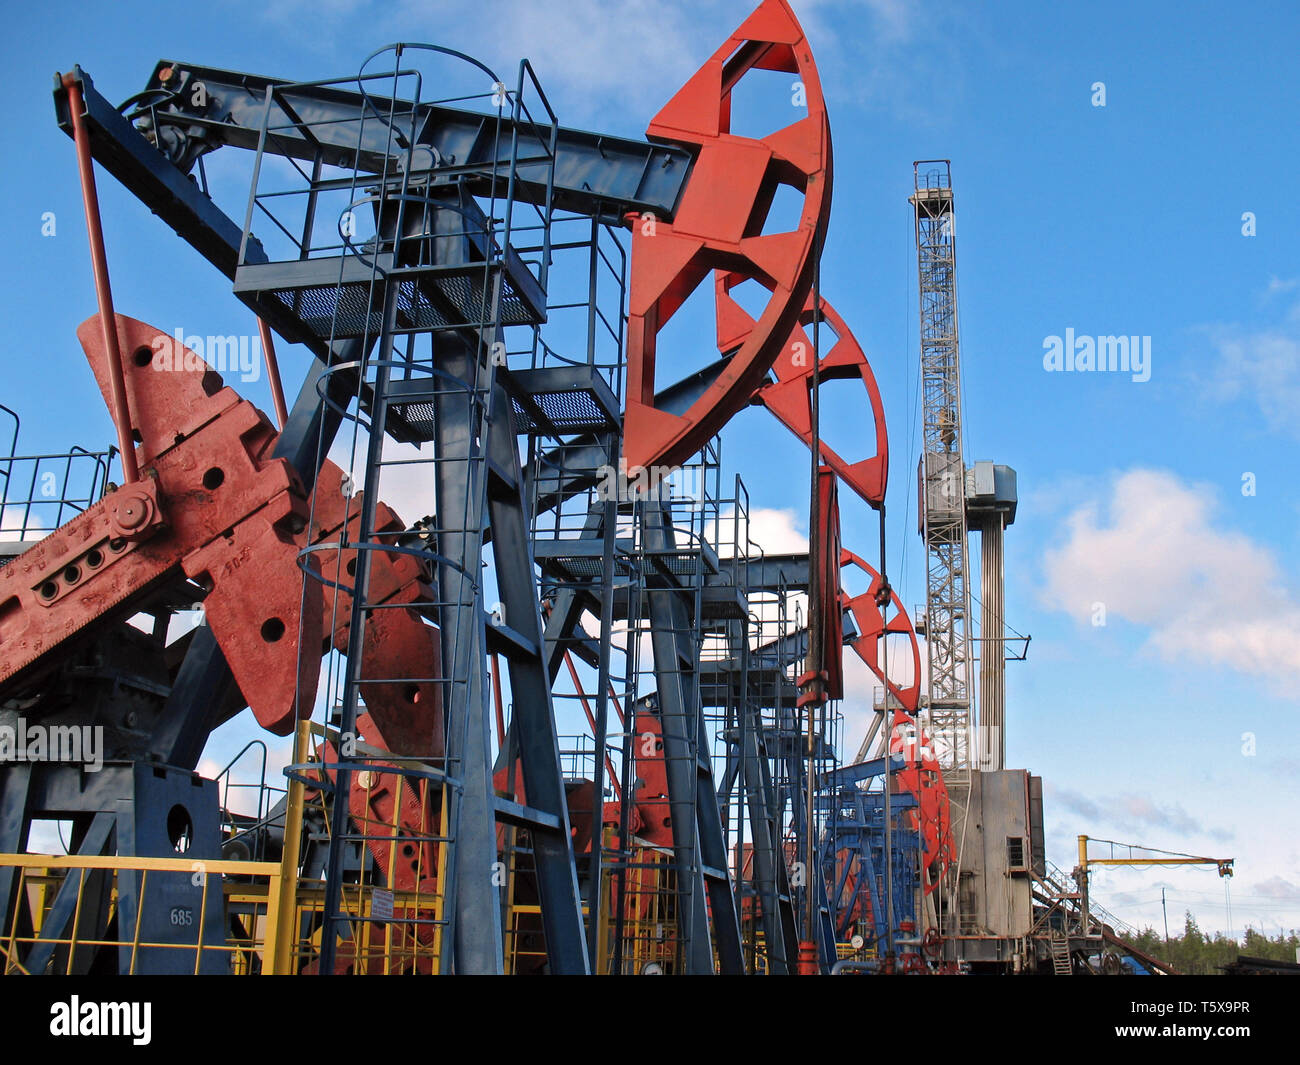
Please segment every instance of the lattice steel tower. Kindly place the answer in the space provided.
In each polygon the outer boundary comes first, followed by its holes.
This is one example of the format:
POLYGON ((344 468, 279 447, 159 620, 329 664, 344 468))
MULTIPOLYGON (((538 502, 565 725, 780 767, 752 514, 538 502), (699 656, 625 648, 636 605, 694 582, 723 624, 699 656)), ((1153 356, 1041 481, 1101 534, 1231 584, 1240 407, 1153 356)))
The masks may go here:
POLYGON ((945 776, 958 785, 971 768, 971 738, 972 710, 968 626, 969 610, 967 528, 965 508, 965 470, 962 448, 961 397, 955 255, 955 222, 949 160, 914 162, 914 194, 909 198, 914 207, 919 283, 920 343, 923 407, 923 453, 919 469, 921 503, 919 517, 927 558, 927 588, 925 629, 928 651, 928 688, 931 732, 945 776))

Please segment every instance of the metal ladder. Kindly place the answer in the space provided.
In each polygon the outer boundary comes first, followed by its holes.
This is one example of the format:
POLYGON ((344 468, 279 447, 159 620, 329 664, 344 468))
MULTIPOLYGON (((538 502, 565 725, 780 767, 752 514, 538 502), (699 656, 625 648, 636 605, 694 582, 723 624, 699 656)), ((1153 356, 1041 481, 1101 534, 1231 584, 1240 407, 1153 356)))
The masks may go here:
POLYGON ((1050 944, 1053 968, 1053 974, 1059 976, 1072 975, 1073 968, 1068 939, 1063 933, 1053 930, 1050 936, 1050 944))

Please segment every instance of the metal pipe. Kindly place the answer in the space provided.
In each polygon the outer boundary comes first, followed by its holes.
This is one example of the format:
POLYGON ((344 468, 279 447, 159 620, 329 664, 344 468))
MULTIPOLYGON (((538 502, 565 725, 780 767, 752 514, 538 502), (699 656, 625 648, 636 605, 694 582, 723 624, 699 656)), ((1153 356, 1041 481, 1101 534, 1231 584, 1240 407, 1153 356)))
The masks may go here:
MULTIPOLYGON (((894 881, 892 803, 892 741, 894 733, 894 721, 889 684, 888 639, 888 610, 890 603, 886 565, 886 513, 883 501, 879 511, 881 554, 881 601, 879 606, 882 630, 886 635, 881 641, 882 669, 884 677, 884 771, 883 816, 885 877, 886 957, 892 961, 895 955, 895 943, 896 917, 894 903, 894 881)), ((918 843, 925 838, 922 830, 918 835, 918 843)), ((913 735, 913 743, 919 743, 919 736, 913 735)))
POLYGON ((288 410, 283 389, 271 331, 265 322, 259 316, 258 321, 259 333, 274 407, 277 420, 277 428, 283 430, 288 420, 288 410))
POLYGON ((1004 586, 1003 535, 1005 516, 999 511, 981 527, 982 604, 980 666, 980 727, 977 733, 980 743, 980 768, 987 770, 1002 770, 1005 765, 1005 699, 1004 586))
POLYGON ((830 971, 831 975, 838 975, 850 972, 865 972, 875 974, 879 972, 879 961, 843 959, 832 964, 830 971))
MULTIPOLYGON (((604 504, 603 527, 603 553, 601 585, 600 652, 598 667, 597 714, 592 722, 596 757, 594 769, 589 904, 588 950, 594 972, 603 973, 604 961, 600 948, 600 910, 602 898, 602 868, 604 833, 604 811, 602 765, 608 765, 609 779, 616 789, 620 788, 607 754, 608 699, 611 676, 612 631, 614 619, 614 594, 617 509, 614 499, 607 499, 604 504)), ((566 660, 578 691, 582 691, 570 653, 566 650, 566 660)), ((628 801, 620 790, 615 791, 620 803, 628 801)), ((587 706, 585 696, 582 705, 587 706)))
POLYGON ((820 368, 820 247, 814 269, 813 292, 813 365, 810 394, 811 464, 808 612, 808 656, 805 670, 811 679, 804 693, 808 700, 807 736, 806 807, 805 822, 806 848, 805 896, 806 900, 805 944, 801 947, 800 970, 804 972, 806 947, 816 943, 816 893, 814 877, 819 875, 816 859, 815 824, 815 719, 819 698, 825 693, 820 677, 823 640, 820 622, 822 615, 820 599, 827 592, 821 587, 820 570, 822 563, 819 540, 821 518, 819 473, 820 467, 819 402, 820 368))
POLYGON ((491 657, 491 664, 493 695, 499 745, 504 751, 507 741, 507 731, 504 717, 503 700, 499 655, 494 652, 491 657))
MULTIPOLYGON (((268 974, 289 975, 293 973, 293 952, 298 930, 296 907, 305 789, 301 777, 295 773, 289 776, 286 798, 286 809, 278 895, 275 904, 279 915, 274 934, 267 937, 271 958, 266 970, 268 974)), ((301 766, 306 762, 310 746, 311 721, 298 721, 294 735, 292 765, 301 766)))
MULTIPOLYGON (((597 724, 598 715, 593 712, 572 659, 571 652, 566 650, 564 660, 573 682, 578 699, 594 735, 601 730, 597 724)), ((603 763, 609 776, 610 782, 621 801, 621 792, 615 768, 606 750, 603 755, 603 763)), ((601 795, 601 789, 597 788, 597 795, 601 795)))
POLYGON ((83 99, 77 77, 72 73, 62 75, 61 82, 68 92, 68 103, 74 131, 74 136, 102 333, 107 360, 110 389, 110 406, 117 433, 124 483, 132 483, 140 478, 132 430, 105 250, 88 132, 82 115, 83 99))

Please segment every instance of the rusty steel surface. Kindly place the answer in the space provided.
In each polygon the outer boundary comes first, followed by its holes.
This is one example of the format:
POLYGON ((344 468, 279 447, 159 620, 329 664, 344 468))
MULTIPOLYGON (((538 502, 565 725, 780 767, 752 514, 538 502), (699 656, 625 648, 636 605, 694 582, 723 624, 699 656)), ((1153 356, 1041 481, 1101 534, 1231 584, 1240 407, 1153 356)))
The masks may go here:
POLYGON ((262 726, 278 734, 288 734, 296 717, 311 713, 319 661, 298 654, 299 634, 307 647, 322 639, 320 590, 304 589, 293 535, 307 526, 307 496, 288 462, 270 457, 276 432, 256 408, 239 398, 204 361, 157 328, 117 314, 114 343, 106 345, 98 316, 84 322, 77 332, 106 401, 111 405, 115 373, 111 349, 117 349, 130 422, 140 442, 135 451, 143 479, 113 492, 16 559, 0 573, 0 684, 40 668, 51 653, 110 613, 124 611, 141 595, 183 574, 205 586, 204 612, 240 687, 262 726))
MULTIPOLYGON (((118 616, 148 591, 184 574, 205 586, 204 613, 241 691, 262 727, 283 735, 313 708, 321 652, 348 649, 352 570, 358 527, 362 497, 343 493, 343 472, 328 460, 321 469, 311 506, 288 461, 270 458, 278 436, 261 412, 242 399, 197 355, 151 325, 118 315, 115 344, 104 345, 96 316, 83 324, 78 334, 105 400, 111 402, 116 350, 131 424, 140 441, 134 450, 144 477, 113 492, 0 570, 0 684, 31 672, 66 643, 107 617, 118 616), (304 582, 298 555, 310 543, 312 576, 304 582)), ((433 600, 428 566, 412 554, 373 551, 367 602, 379 606, 366 630, 366 738, 377 747, 434 758, 444 753, 439 630, 421 617, 433 600)), ((407 787, 398 810, 399 776, 376 770, 364 786, 354 781, 350 801, 355 816, 427 836, 429 807, 407 787)), ((406 528, 400 517, 380 503, 375 539, 392 543, 406 528)), ((415 888, 405 856, 394 873, 401 887, 415 888)), ((386 872, 390 846, 372 847, 386 872)), ((432 852, 422 847, 420 868, 432 871, 432 852)))

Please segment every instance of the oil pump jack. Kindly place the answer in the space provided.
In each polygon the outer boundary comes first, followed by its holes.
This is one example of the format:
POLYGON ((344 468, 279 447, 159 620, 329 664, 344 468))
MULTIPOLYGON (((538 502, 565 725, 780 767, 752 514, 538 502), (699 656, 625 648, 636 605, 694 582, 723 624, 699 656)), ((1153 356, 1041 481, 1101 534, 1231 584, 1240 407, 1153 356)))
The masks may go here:
MULTIPOLYGON (((844 903, 821 874, 792 883, 792 855, 822 848, 844 804, 825 712, 800 747, 794 674, 812 678, 816 706, 843 695, 839 658, 846 640, 892 691, 881 644, 892 634, 916 638, 885 578, 839 543, 836 483, 882 509, 888 462, 882 403, 866 355, 812 283, 830 212, 832 173, 829 122, 810 46, 785 0, 764 0, 649 124, 644 141, 562 128, 527 60, 510 84, 475 59, 438 45, 381 48, 346 80, 292 82, 172 60, 157 62, 142 92, 113 107, 80 66, 55 81, 55 115, 78 149, 100 309, 77 333, 118 431, 122 483, 0 568, 0 721, 103 729, 106 763, 98 773, 71 762, 17 762, 0 769, 0 876, 9 972, 319 972, 682 971, 829 971, 844 903), (116 312, 98 220, 95 161, 220 272, 258 321, 273 381, 272 333, 311 352, 313 366, 274 424, 173 333, 116 312), (610 471, 716 469, 716 434, 750 402, 764 405, 817 455, 819 514, 811 556, 720 555, 660 478, 631 493, 601 491, 610 471), (214 783, 194 771, 211 731, 247 707, 268 732, 295 737, 286 799, 242 834, 267 861, 239 863, 214 783), (675 383, 660 381, 659 335, 692 293, 712 278, 717 350, 675 383), (762 139, 731 133, 732 91, 757 70, 797 79, 804 108, 762 139), (819 437, 812 394, 818 381, 860 379, 875 423, 868 458, 819 437), (555 682, 576 658, 590 674, 591 781, 564 772, 555 682), (811 588, 825 638, 818 649, 797 625, 765 643, 750 598, 811 588), (204 162, 217 152, 251 152, 253 177, 240 223, 210 197, 204 162), (381 499, 395 466, 418 469, 426 517, 401 516, 381 499), (451 66, 481 86, 475 97, 428 98, 422 60, 451 66), (33 822, 71 822, 68 856, 26 855, 33 822), (768 222, 781 186, 802 198, 792 229, 768 222), (201 602, 204 623, 169 643, 168 616, 201 602), (858 598, 841 592, 839 570, 859 565, 873 584, 858 598), (667 951, 636 932, 658 917, 672 927, 667 951), (558 296, 562 269, 588 281, 577 301, 558 296), (766 295, 756 314, 733 297, 749 281, 766 295), (328 456, 351 435, 353 470, 328 456), (830 320, 837 341, 822 353, 817 328, 830 320), (797 909, 815 932, 801 944, 797 909), (725 653, 702 660, 706 637, 725 653)), ((879 770, 916 794, 915 822, 927 863, 950 851, 938 768, 900 747, 879 770)), ((880 893, 859 875, 853 905, 879 922, 880 893)), ((909 688, 898 714, 916 714, 909 688)))

